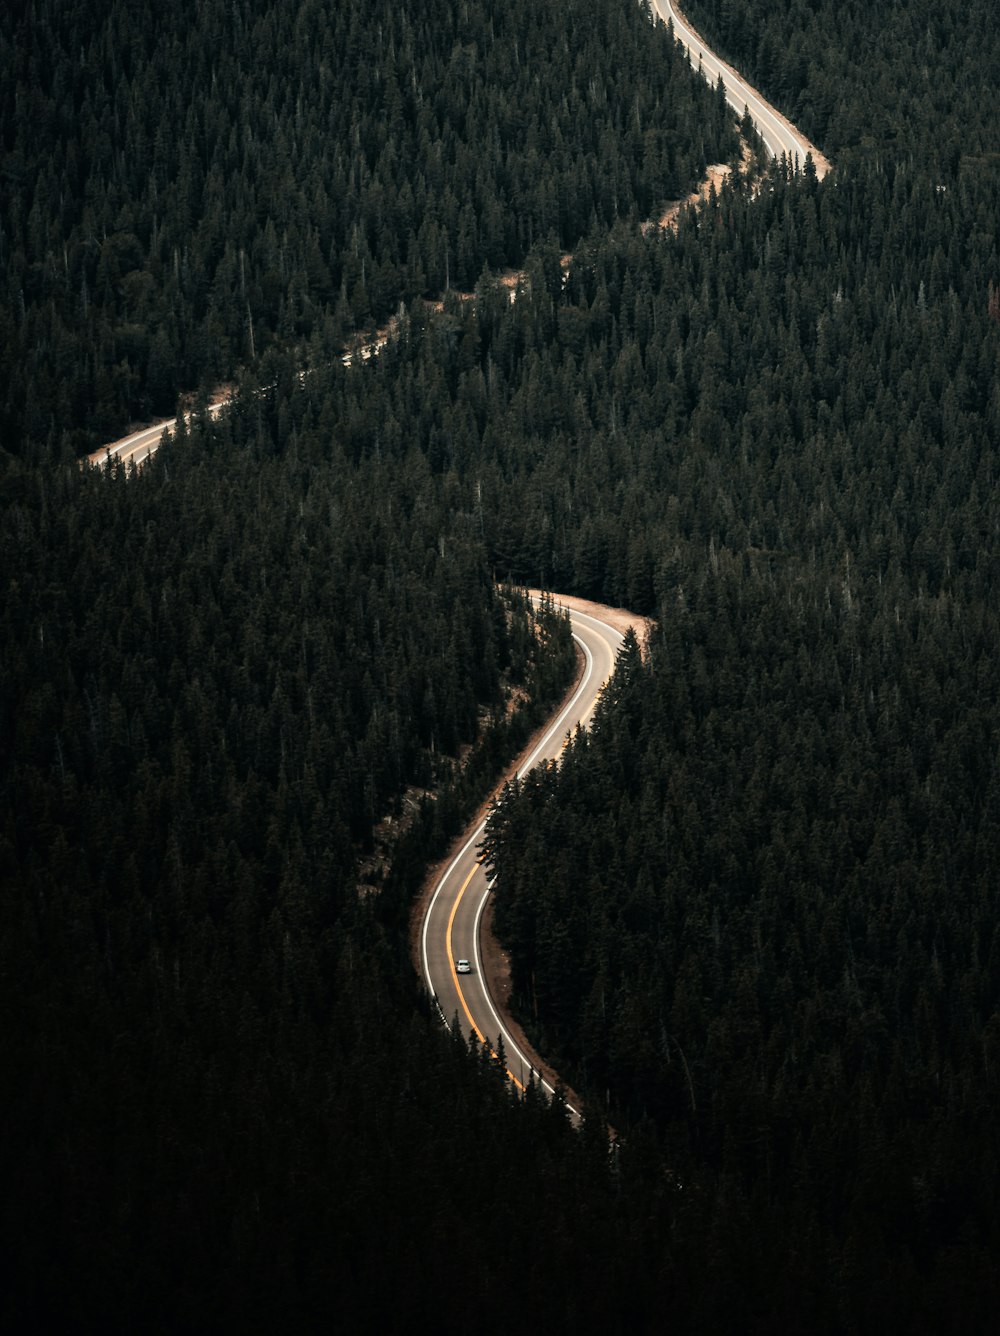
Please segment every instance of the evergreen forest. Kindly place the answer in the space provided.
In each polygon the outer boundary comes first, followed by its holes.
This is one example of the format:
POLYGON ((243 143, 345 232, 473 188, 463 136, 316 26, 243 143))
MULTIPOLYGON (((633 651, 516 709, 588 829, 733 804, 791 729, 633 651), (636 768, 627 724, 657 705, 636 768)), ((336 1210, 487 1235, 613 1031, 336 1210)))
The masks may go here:
POLYGON ((534 1322, 636 1331, 987 1332, 1000 1302, 1000 925, 1000 750, 997 463, 1000 453, 1000 33, 987 3, 689 0, 690 18, 834 163, 829 176, 772 162, 643 5, 614 0, 496 9, 480 0, 106 3, 33 0, 0 16, 0 795, 0 1007, 3 1322, 12 1330, 206 1330, 421 1329, 446 1317, 508 1327, 513 1293, 534 1322), (550 767, 510 783, 492 810, 485 848, 519 1021, 586 1102, 582 1132, 533 1087, 516 1099, 492 1053, 435 1020, 410 965, 410 913, 424 876, 573 677, 567 620, 517 592, 526 583, 626 607, 655 619, 646 645, 628 638, 593 725, 550 767), (138 471, 81 469, 78 459, 137 421, 169 413, 192 394, 192 418, 138 471), (717 163, 745 164, 667 228, 648 225, 717 163), (392 322, 378 356, 342 358, 392 322), (225 381, 232 400, 210 417, 208 393, 225 381))
POLYGON ((731 155, 735 136, 724 106, 700 81, 678 76, 684 60, 635 6, 576 0, 571 10, 435 0, 411 6, 374 1, 171 0, 167 2, 29 0, 0 18, 0 105, 4 188, 0 197, 0 384, 0 436, 15 453, 41 459, 95 449, 135 418, 172 412, 179 391, 228 379, 275 343, 287 350, 316 338, 326 353, 394 313, 400 302, 474 285, 484 267, 519 266, 537 240, 570 247, 584 232, 623 217, 643 217, 692 186, 708 163, 731 155))

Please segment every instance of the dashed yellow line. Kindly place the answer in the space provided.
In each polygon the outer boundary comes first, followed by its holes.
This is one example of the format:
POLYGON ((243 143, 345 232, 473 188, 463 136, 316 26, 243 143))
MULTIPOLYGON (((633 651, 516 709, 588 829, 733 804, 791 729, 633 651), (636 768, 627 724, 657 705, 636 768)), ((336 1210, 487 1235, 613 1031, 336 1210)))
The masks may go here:
MULTIPOLYGON (((452 941, 453 926, 460 903, 479 866, 478 859, 464 881, 456 897, 449 916, 446 933, 446 947, 452 978, 462 1007, 468 1022, 482 1044, 489 1044, 485 1036, 476 1024, 465 998, 455 965, 452 941)), ((525 1086, 508 1067, 507 1075, 523 1094, 525 1086)), ((495 1059, 499 1056, 491 1046, 490 1053, 495 1059)))

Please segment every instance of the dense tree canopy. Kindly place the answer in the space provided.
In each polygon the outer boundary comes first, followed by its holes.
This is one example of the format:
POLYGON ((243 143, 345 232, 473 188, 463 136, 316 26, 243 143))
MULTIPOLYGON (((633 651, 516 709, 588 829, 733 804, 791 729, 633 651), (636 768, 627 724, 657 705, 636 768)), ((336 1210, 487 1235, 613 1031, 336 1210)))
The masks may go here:
POLYGON ((274 1329, 299 1269, 319 1246, 342 1253, 295 1297, 305 1315, 321 1302, 332 1274, 359 1287, 375 1259, 366 1242, 393 1196, 418 1190, 394 1177, 393 1156, 364 1124, 366 1107, 420 1077, 414 1105, 384 1135, 402 1151, 425 1100, 443 1097, 468 1065, 438 1052, 425 1023, 414 1040, 393 1037, 414 1004, 402 931, 413 879, 566 683, 573 657, 564 621, 494 590, 472 517, 450 507, 419 453, 402 466, 351 461, 336 443, 302 429, 260 390, 216 424, 203 414, 137 474, 12 478, 2 525, 4 685, 0 738, 4 761, 0 831, 0 969, 4 1000, 4 1247, 20 1259, 19 1282, 4 1294, 6 1312, 31 1327, 49 1320, 196 1325, 242 1314, 274 1329), (510 719, 506 702, 515 691, 529 703, 510 719), (374 1194, 366 1225, 356 1214, 364 1193, 374 1194), (396 847, 391 882, 378 863, 396 847))
POLYGON ((446 1041, 419 1007, 405 945, 409 904, 424 868, 565 685, 572 657, 564 621, 496 590, 485 537, 486 503, 450 467, 453 424, 441 395, 463 381, 454 303, 426 330, 420 299, 522 258, 538 236, 564 246, 593 224, 648 213, 736 143, 721 107, 640 13, 598 3, 576 24, 526 6, 489 17, 480 7, 177 5, 149 7, 40 4, 4 13, 0 34, 2 408, 3 691, 0 695, 0 975, 3 1011, 3 1248, 17 1279, 0 1295, 0 1311, 16 1327, 289 1329, 362 1310, 393 1327, 433 1312, 446 1282, 460 1308, 507 1293, 513 1276, 553 1318, 615 1308, 623 1272, 640 1275, 644 1219, 663 1208, 657 1191, 616 1206, 601 1135, 577 1146, 558 1109, 533 1096, 515 1107, 489 1055, 446 1041), (343 338, 391 312, 401 297, 415 298, 415 334, 457 357, 446 375, 434 369, 420 428, 351 406, 348 382, 387 394, 407 335, 378 362, 341 366, 343 338), (253 363, 219 421, 203 411, 137 475, 99 474, 56 462, 134 413, 171 408, 178 387, 208 381, 253 363), (636 1239, 635 1260, 610 1268, 604 1300, 549 1281, 579 1274, 620 1235, 636 1239), (513 1208, 541 1181, 546 1220, 513 1208), (468 1196, 495 1201, 469 1230, 468 1196), (642 87, 629 88, 625 67, 647 70, 642 87), (459 1253, 439 1248, 461 1223, 459 1253))
POLYGON ((0 325, 4 688, 0 701, 0 983, 5 1017, 4 1237, 22 1280, 1 1299, 23 1324, 76 1313, 81 1326, 314 1325, 335 1295, 388 1326, 419 1325, 445 1289, 501 1326, 515 1277, 542 1319, 644 1329, 668 1312, 680 1330, 981 1330, 996 1310, 998 1034, 996 613, 1000 351, 995 27, 983 5, 693 4, 692 14, 837 161, 823 182, 780 166, 727 183, 668 231, 639 226, 713 159, 736 157, 732 119, 638 6, 595 0, 566 8, 294 4, 49 5, 0 19, 0 325), (540 583, 635 608, 658 619, 645 661, 630 643, 591 739, 505 794, 489 834, 520 1017, 590 1098, 584 1139, 536 1095, 514 1105, 488 1055, 437 1034, 416 999, 406 953, 407 912, 421 872, 570 671, 566 624, 497 592, 495 580, 540 583), (234 403, 214 422, 203 412, 136 477, 55 464, 134 413, 172 409, 178 389, 237 373, 234 403), (343 341, 399 312, 379 357, 342 366, 343 341), (608 1169, 603 1119, 609 1113, 623 1140, 608 1169))
MULTIPOLYGON (((926 76, 951 95, 947 117, 933 99, 910 109, 894 143, 803 120, 838 163, 823 184, 774 177, 752 201, 729 189, 671 236, 653 241, 622 230, 575 266, 552 315, 564 337, 525 357, 492 438, 503 442, 503 487, 547 516, 544 545, 503 506, 494 547, 514 568, 658 614, 647 665, 630 652, 591 742, 580 740, 563 765, 510 790, 492 822, 498 925, 511 954, 521 1017, 570 1075, 627 1126, 649 1117, 685 1186, 685 1230, 731 1262, 742 1300, 768 1321, 837 1329, 983 1330, 996 1299, 996 1037, 1000 1016, 995 893, 997 720, 990 677, 1000 649, 995 613, 1000 357, 995 124, 971 106, 996 57, 995 40, 962 14, 926 76)), ((861 27, 879 48, 879 12, 809 7, 826 38, 815 63, 847 67, 861 27)), ((884 88, 901 87, 915 62, 903 39, 877 68, 884 88)), ((740 1320, 736 1296, 706 1296, 707 1320, 732 1329, 740 1320)), ((768 24, 785 23, 779 62, 790 59, 797 11, 770 6, 768 24)), ((840 92, 857 107, 864 75, 856 69, 840 92)), ((811 63, 800 86, 816 90, 821 76, 811 63)))
POLYGON ((226 378, 276 340, 285 346, 320 331, 328 347, 393 312, 401 299, 438 295, 449 283, 471 289, 483 267, 519 264, 534 241, 550 236, 569 247, 588 227, 651 214, 661 202, 688 191, 710 161, 733 155, 736 141, 724 109, 701 82, 682 76, 682 59, 636 7, 607 0, 572 0, 568 6, 374 3, 169 0, 167 4, 34 2, 0 16, 0 268, 1 438, 6 450, 56 450, 65 431, 75 448, 107 439, 132 416, 171 411, 179 390, 226 378))

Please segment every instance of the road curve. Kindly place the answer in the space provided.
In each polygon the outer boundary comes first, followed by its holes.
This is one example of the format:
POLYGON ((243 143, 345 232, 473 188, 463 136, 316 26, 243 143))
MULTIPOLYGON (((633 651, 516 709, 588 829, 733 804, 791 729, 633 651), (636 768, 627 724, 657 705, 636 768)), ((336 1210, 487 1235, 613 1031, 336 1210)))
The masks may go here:
MULTIPOLYGON (((477 851, 485 833, 485 819, 471 830, 434 890, 425 915, 421 935, 421 953, 424 981, 447 1025, 457 1016, 463 1034, 472 1030, 493 1048, 502 1037, 509 1077, 522 1090, 533 1072, 550 1095, 554 1088, 538 1075, 537 1061, 523 1051, 503 1022, 487 985, 480 948, 480 927, 490 888, 477 851), (472 973, 459 975, 455 964, 462 958, 471 962, 472 973)), ((611 674, 623 637, 613 626, 587 613, 568 607, 574 637, 586 660, 583 676, 569 701, 560 709, 520 770, 525 771, 545 760, 558 757, 569 734, 589 722, 601 691, 611 674)), ((579 1111, 567 1105, 572 1116, 578 1120, 579 1111)))
MULTIPOLYGON (((807 153, 812 153, 818 177, 822 177, 829 169, 829 162, 733 69, 722 61, 707 45, 671 0, 651 0, 653 10, 665 23, 672 22, 675 36, 687 50, 694 68, 701 67, 705 77, 714 84, 721 74, 729 104, 739 116, 747 109, 768 150, 777 158, 784 154, 793 162, 804 163, 807 153)), ((177 424, 175 418, 143 429, 88 456, 89 464, 106 468, 114 459, 137 467, 157 449, 164 431, 173 432, 177 424)), ((362 361, 372 357, 385 345, 387 338, 383 335, 351 352, 345 353, 341 359, 345 366, 351 365, 357 355, 362 361)), ((221 410, 223 403, 211 404, 209 411, 213 417, 221 410)))
POLYGON ((708 46, 678 9, 673 0, 651 0, 653 9, 665 23, 672 22, 675 36, 688 51, 693 69, 701 68, 705 76, 713 85, 721 75, 729 104, 741 118, 747 108, 757 130, 771 154, 777 158, 784 154, 793 163, 804 164, 807 153, 812 154, 818 178, 825 175, 830 165, 817 148, 792 126, 730 66, 723 62, 708 46))

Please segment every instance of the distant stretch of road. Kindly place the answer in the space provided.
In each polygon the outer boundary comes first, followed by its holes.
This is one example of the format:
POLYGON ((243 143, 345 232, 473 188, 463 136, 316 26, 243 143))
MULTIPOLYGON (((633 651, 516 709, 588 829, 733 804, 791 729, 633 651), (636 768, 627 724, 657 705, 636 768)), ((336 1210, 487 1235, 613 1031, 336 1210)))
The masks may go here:
MULTIPOLYGON (((424 979, 447 1025, 457 1016, 463 1035, 473 1031, 495 1050, 498 1038, 502 1038, 509 1075, 518 1087, 523 1089, 533 1068, 537 1074, 537 1062, 522 1050, 503 1023, 487 985, 480 946, 481 919, 491 890, 477 852, 485 831, 485 820, 469 833, 435 889, 424 919, 421 937, 421 951, 424 979), (458 974, 457 961, 469 960, 472 973, 458 974)), ((583 677, 571 699, 558 713, 522 768, 522 773, 545 760, 558 757, 569 734, 590 719, 601 690, 612 673, 622 637, 618 631, 596 617, 569 608, 574 637, 587 660, 583 677)), ((552 1085, 542 1080, 543 1087, 552 1094, 552 1085)), ((580 1113, 570 1106, 570 1113, 577 1119, 580 1113)))
MULTIPOLYGON (((138 467, 158 449, 164 430, 172 435, 176 427, 177 419, 173 418, 142 429, 112 444, 106 446, 88 456, 88 462, 93 466, 105 468, 115 460, 126 466, 131 465, 138 467)), ((360 344, 342 355, 341 361, 344 366, 350 366, 356 360, 365 361, 374 356, 386 345, 387 337, 384 333, 369 341, 360 344)), ((209 405, 209 414, 213 417, 219 415, 227 400, 209 405)), ((301 381, 306 373, 299 372, 301 381)))
MULTIPOLYGON (((714 84, 721 74, 729 104, 741 118, 746 108, 766 146, 775 157, 785 155, 801 167, 808 152, 812 153, 818 176, 823 176, 830 167, 826 159, 734 70, 712 52, 671 0, 652 0, 654 9, 665 22, 672 21, 675 35, 688 51, 694 68, 701 67, 706 78, 714 84)), ((94 466, 106 466, 114 459, 137 467, 158 448, 164 429, 171 433, 177 424, 175 419, 141 430, 88 456, 94 466)), ((357 355, 364 360, 376 354, 386 341, 384 335, 357 349, 357 353, 346 352, 341 359, 345 365, 350 365, 357 355)), ((215 404, 210 409, 212 415, 218 414, 223 404, 215 404)))
MULTIPOLYGON (((172 434, 176 426, 177 418, 163 421, 150 427, 144 428, 112 444, 107 445, 88 457, 89 463, 97 467, 108 467, 114 460, 127 467, 131 465, 137 468, 158 448, 165 430, 172 434)), ((224 401, 209 406, 209 414, 214 417, 221 411, 224 401)))
POLYGON ((705 77, 714 85, 721 74, 725 88, 727 101, 741 118, 746 108, 770 152, 777 158, 784 154, 794 163, 797 159, 800 168, 804 163, 807 153, 812 153, 818 176, 823 177, 830 166, 821 153, 793 127, 731 67, 723 62, 706 44, 671 0, 652 0, 653 7, 665 23, 672 20, 675 36, 689 52, 692 67, 697 69, 700 64, 705 77))

